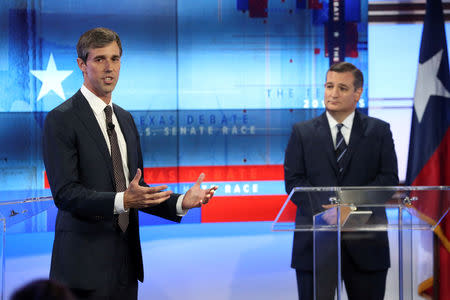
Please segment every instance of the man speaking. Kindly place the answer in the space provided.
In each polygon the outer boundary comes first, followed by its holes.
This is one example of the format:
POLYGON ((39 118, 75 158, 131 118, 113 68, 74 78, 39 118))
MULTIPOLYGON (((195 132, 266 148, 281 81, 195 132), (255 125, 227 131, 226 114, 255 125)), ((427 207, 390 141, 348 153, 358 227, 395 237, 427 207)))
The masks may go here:
POLYGON ((143 178, 143 161, 139 136, 131 114, 112 102, 111 97, 119 78, 122 50, 120 38, 114 31, 104 28, 95 28, 84 33, 77 43, 77 63, 83 74, 84 84, 76 94, 48 113, 44 124, 43 153, 45 166, 55 204, 58 210, 51 264, 50 278, 68 285, 79 299, 137 299, 137 280, 143 281, 143 267, 139 233, 138 210, 178 222, 188 209, 206 204, 212 197, 217 186, 203 191, 200 187, 205 174, 200 175, 197 181, 184 196, 165 191, 167 186, 148 187, 143 178))

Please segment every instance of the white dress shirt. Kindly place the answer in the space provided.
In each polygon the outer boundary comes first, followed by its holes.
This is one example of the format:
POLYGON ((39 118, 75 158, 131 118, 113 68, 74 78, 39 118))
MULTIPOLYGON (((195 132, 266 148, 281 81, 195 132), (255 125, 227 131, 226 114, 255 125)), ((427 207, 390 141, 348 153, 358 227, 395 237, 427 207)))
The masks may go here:
MULTIPOLYGON (((355 114, 354 110, 341 124, 343 124, 342 129, 341 127, 341 132, 347 145, 349 145, 350 137, 355 114)), ((334 148, 336 149, 336 142, 337 128, 337 124, 339 124, 331 115, 327 110, 326 114, 330 128, 333 141, 334 148)))
MULTIPOLYGON (((81 86, 81 92, 88 102, 95 116, 107 144, 109 152, 111 153, 110 141, 107 133, 106 118, 104 110, 107 105, 105 102, 94 94, 83 85, 81 86)), ((125 140, 113 108, 112 101, 108 104, 112 109, 112 120, 117 136, 123 167, 127 188, 129 185, 129 171, 127 163, 127 149, 125 140)), ((114 208, 114 213, 118 214, 126 211, 123 202, 124 192, 118 192, 115 197, 114 208)), ((178 216, 184 216, 188 210, 182 210, 182 201, 185 195, 180 195, 177 201, 176 207, 178 216)))

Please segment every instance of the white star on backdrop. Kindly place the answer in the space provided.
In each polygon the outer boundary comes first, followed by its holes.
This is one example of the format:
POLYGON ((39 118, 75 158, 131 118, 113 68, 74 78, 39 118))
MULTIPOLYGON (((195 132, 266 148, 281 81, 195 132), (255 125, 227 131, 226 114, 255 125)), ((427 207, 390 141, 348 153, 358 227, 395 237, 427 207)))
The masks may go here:
POLYGON ((437 76, 438 71, 442 58, 443 50, 441 50, 428 60, 418 66, 417 78, 416 83, 414 98, 414 107, 419 123, 420 123, 422 119, 429 100, 430 96, 435 95, 435 96, 450 97, 450 93, 443 85, 441 81, 437 76))
POLYGON ((37 101, 38 101, 43 97, 49 93, 50 91, 54 91, 59 97, 65 100, 64 92, 62 86, 62 82, 74 71, 64 71, 62 70, 58 71, 52 53, 51 53, 46 70, 30 70, 30 73, 39 79, 42 83, 41 89, 38 96, 37 101))

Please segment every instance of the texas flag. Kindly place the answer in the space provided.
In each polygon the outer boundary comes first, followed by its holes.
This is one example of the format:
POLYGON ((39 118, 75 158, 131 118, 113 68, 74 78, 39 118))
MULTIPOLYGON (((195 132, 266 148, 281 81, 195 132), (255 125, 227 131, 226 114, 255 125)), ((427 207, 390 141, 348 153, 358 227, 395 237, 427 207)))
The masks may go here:
MULTIPOLYGON (((428 0, 426 6, 426 13, 423 29, 414 99, 414 106, 412 120, 406 184, 418 186, 431 186, 450 185, 450 76, 443 13, 441 0, 428 0)), ((435 231, 440 240, 438 252, 439 256, 434 259, 440 265, 438 278, 430 278, 419 286, 419 294, 431 296, 435 299, 450 299, 450 216, 448 214, 435 231), (433 282, 438 283, 437 295, 433 295, 433 282)), ((414 206, 425 215, 430 217, 445 214, 446 207, 439 207, 436 203, 448 203, 448 199, 442 201, 420 201, 414 206)), ((436 194, 436 198, 443 194, 436 194)))

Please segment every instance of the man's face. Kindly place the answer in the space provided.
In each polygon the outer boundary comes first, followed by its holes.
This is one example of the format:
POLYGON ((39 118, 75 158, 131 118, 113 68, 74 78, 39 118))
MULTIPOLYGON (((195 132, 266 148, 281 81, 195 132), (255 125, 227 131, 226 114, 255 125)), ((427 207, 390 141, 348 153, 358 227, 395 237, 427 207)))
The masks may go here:
POLYGON ((328 71, 325 86, 325 94, 324 101, 326 109, 332 114, 335 113, 341 113, 347 115, 354 111, 359 100, 362 92, 362 88, 355 90, 353 82, 354 82, 354 75, 350 72, 339 73, 332 71, 328 71))
POLYGON ((119 78, 120 68, 121 64, 120 59, 120 50, 116 42, 113 42, 102 48, 97 48, 89 49, 88 57, 86 62, 79 58, 77 60, 80 69, 82 70, 84 78, 84 85, 92 92, 108 104, 111 99, 111 95, 116 85, 119 78))

